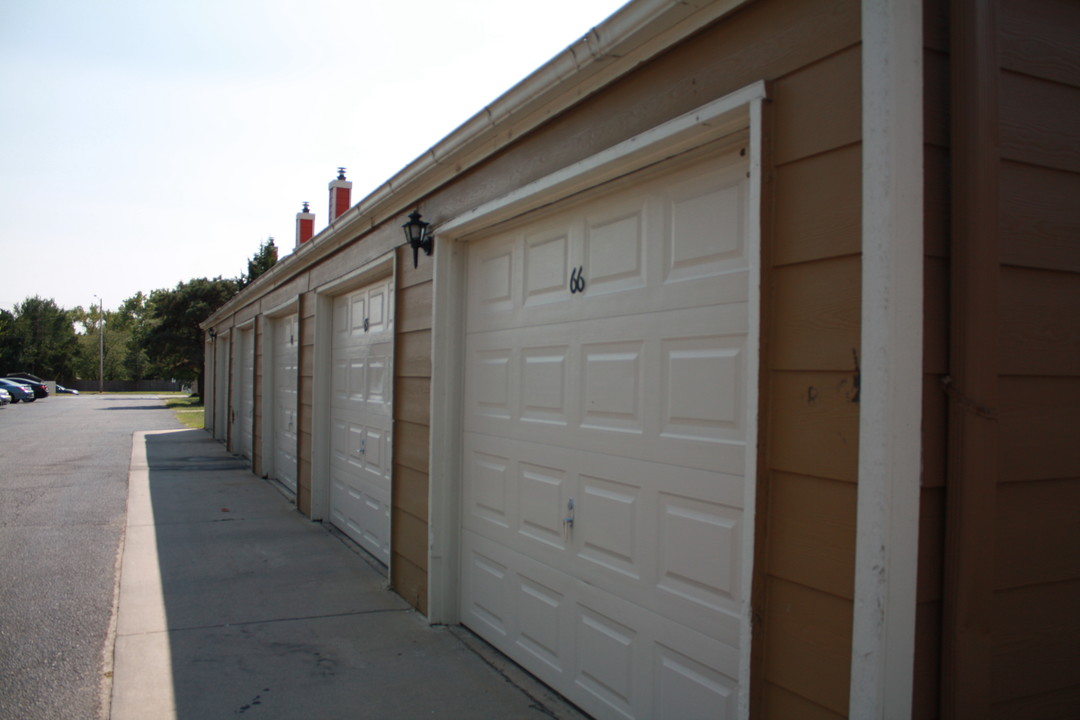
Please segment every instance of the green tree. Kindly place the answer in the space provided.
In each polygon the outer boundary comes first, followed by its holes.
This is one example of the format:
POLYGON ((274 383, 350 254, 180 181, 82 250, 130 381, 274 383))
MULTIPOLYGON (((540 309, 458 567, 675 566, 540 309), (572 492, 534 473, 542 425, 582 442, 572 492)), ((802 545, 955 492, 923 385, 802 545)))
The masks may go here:
POLYGON ((275 265, 278 259, 278 250, 274 242, 273 236, 266 241, 261 243, 259 249, 248 262, 248 270, 246 275, 242 275, 240 281, 240 286, 243 287, 254 281, 257 277, 265 272, 275 265))
POLYGON ((70 375, 77 362, 80 351, 71 314, 61 308, 51 299, 43 299, 35 295, 16 305, 13 312, 0 319, 4 327, 2 331, 2 344, 6 346, 4 372, 26 371, 47 378, 63 378, 70 375))
POLYGON ((201 398, 203 391, 204 357, 204 334, 199 325, 237 293, 241 286, 238 280, 218 277, 214 279, 201 278, 179 283, 174 290, 154 290, 148 299, 150 326, 145 338, 145 346, 149 355, 168 376, 183 381, 195 381, 201 398))
POLYGON ((6 368, 14 368, 16 365, 16 349, 13 340, 12 329, 14 325, 15 317, 13 313, 4 309, 0 309, 0 371, 6 368))
POLYGON ((143 292, 137 294, 125 300, 115 314, 114 326, 123 333, 123 344, 120 361, 125 379, 138 380, 153 377, 158 377, 162 374, 146 352, 146 340, 152 327, 149 299, 143 292))

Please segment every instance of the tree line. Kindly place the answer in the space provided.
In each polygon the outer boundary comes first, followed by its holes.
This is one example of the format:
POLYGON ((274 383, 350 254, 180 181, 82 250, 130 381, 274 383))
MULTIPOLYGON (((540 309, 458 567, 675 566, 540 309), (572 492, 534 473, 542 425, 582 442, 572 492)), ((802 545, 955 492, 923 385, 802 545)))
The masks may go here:
POLYGON ((244 287, 276 263, 277 249, 271 237, 248 262, 248 272, 237 278, 199 278, 179 283, 175 288, 136 293, 113 311, 95 306, 64 309, 53 300, 34 296, 16 304, 11 311, 0 309, 0 373, 27 372, 63 383, 78 379, 132 380, 169 379, 195 384, 201 396, 204 356, 202 322, 244 287))

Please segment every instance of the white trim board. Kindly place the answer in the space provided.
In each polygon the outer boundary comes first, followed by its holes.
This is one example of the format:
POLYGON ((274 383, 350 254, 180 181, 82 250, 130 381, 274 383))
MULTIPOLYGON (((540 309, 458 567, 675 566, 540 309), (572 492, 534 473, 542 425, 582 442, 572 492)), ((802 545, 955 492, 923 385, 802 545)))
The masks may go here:
POLYGON ((860 718, 910 718, 912 713, 920 485, 923 289, 923 157, 922 4, 896 0, 862 0, 862 134, 862 265, 861 386, 855 574, 850 691, 850 716, 860 718))
POLYGON ((636 136, 486 203, 435 228, 433 232, 446 239, 457 239, 515 216, 688 151, 714 140, 737 132, 749 126, 751 105, 765 98, 764 82, 759 82, 711 102, 636 136))

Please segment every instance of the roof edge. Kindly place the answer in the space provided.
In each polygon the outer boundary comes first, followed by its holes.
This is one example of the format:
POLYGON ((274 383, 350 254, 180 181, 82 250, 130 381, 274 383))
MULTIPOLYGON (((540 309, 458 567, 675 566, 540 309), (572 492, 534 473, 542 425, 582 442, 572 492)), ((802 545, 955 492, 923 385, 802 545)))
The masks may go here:
POLYGON ((481 110, 262 275, 215 312, 201 326, 206 329, 236 309, 250 303, 248 289, 281 283, 388 219, 417 204, 423 198, 586 97, 619 79, 681 40, 753 0, 633 0, 481 110))

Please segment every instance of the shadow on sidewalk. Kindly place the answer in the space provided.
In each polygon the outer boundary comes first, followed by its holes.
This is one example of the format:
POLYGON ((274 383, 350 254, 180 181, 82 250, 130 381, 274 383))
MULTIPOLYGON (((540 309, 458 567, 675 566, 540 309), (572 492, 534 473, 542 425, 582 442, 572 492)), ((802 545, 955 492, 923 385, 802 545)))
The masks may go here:
POLYGON ((387 586, 386 578, 320 524, 308 521, 271 485, 250 473, 246 461, 230 455, 201 429, 145 434, 146 473, 136 473, 135 447, 117 637, 117 676, 113 718, 165 716, 146 712, 171 705, 182 720, 246 715, 263 718, 411 718, 415 717, 500 718, 581 717, 552 712, 543 691, 525 691, 457 633, 430 626, 387 586), (132 688, 135 675, 144 686, 132 688))

